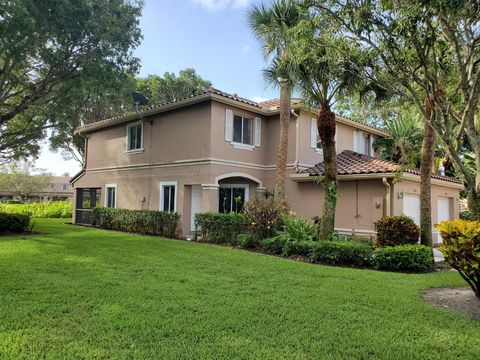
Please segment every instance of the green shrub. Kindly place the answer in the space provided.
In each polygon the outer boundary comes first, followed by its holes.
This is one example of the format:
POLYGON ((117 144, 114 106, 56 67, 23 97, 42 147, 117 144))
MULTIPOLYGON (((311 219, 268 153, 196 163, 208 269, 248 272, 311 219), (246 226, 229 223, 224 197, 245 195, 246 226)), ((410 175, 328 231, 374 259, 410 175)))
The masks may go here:
POLYGON ((74 203, 66 201, 56 201, 54 202, 42 202, 38 203, 18 204, 12 204, 0 205, 0 211, 8 213, 18 213, 27 214, 34 218, 72 218, 73 204, 74 203))
POLYGON ((333 232, 327 240, 332 241, 342 242, 346 242, 361 243, 372 247, 374 245, 372 239, 371 239, 367 237, 352 235, 345 234, 341 234, 337 232, 333 232))
POLYGON ((106 229, 129 232, 157 235, 169 237, 175 237, 179 218, 178 213, 174 213, 161 211, 145 210, 134 210, 110 208, 104 208, 98 207, 92 210, 92 225, 98 227, 106 229))
POLYGON ((314 241, 286 241, 283 246, 282 253, 283 255, 288 256, 296 255, 303 256, 309 256, 315 243, 314 241))
POLYGON ((318 230, 319 226, 317 224, 308 222, 304 218, 300 217, 290 216, 286 215, 282 215, 281 218, 282 223, 284 226, 284 232, 289 241, 313 241, 318 239, 318 230))
POLYGON ((453 268, 457 270, 462 277, 474 291, 477 297, 480 297, 480 221, 452 220, 454 221, 446 221, 442 222, 436 226, 443 240, 443 245, 438 248, 444 255, 445 259, 453 268))
POLYGON ((201 213, 195 215, 195 225, 196 233, 200 233, 203 241, 222 244, 235 244, 237 236, 246 230, 246 224, 245 217, 241 214, 231 212, 233 213, 201 213))
POLYGON ((467 210, 463 211, 462 210, 459 214, 459 218, 462 220, 467 220, 474 221, 476 220, 475 215, 471 212, 467 210))
POLYGON ((277 199, 271 196, 267 197, 261 197, 255 198, 247 202, 244 206, 243 212, 250 231, 253 234, 254 238, 259 240, 271 237, 280 229, 281 223, 281 216, 288 213, 288 205, 284 199, 277 199))
POLYGON ((8 213, 0 212, 0 233, 5 232, 26 232, 30 230, 30 223, 31 217, 27 214, 12 213, 8 213))
POLYGON ((238 234, 236 240, 236 244, 240 247, 245 249, 254 248, 257 243, 256 241, 251 234, 247 233, 248 234, 243 233, 245 234, 238 234))
POLYGON ((418 243, 420 232, 419 228, 410 217, 402 215, 400 216, 386 216, 374 223, 377 231, 376 246, 392 246, 408 244, 414 244, 418 243))
POLYGON ((285 236, 281 235, 280 235, 269 238, 261 239, 260 244, 264 250, 268 253, 276 255, 279 255, 283 253, 283 248, 285 243, 288 241, 285 236))
POLYGON ((432 249, 429 247, 421 245, 408 245, 389 246, 381 248, 377 248, 375 251, 375 267, 381 270, 415 272, 421 272, 430 270, 434 264, 434 259, 432 249))
POLYGON ((312 243, 312 249, 310 255, 312 261, 322 263, 334 265, 354 266, 359 267, 368 267, 372 265, 373 255, 373 247, 360 243, 329 241, 318 241, 312 243))

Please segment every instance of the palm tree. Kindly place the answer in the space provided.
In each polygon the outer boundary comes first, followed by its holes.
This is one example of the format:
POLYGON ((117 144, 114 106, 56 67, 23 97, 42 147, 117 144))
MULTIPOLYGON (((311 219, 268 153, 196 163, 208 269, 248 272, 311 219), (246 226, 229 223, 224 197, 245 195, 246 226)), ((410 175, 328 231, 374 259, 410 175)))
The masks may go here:
POLYGON ((277 168, 274 191, 275 197, 283 197, 285 192, 285 183, 288 143, 288 137, 291 107, 291 95, 293 87, 293 82, 288 70, 288 55, 286 49, 291 39, 290 31, 295 26, 305 17, 305 13, 290 0, 277 0, 269 7, 263 4, 253 6, 248 13, 248 22, 252 31, 262 44, 265 58, 267 61, 271 60, 271 65, 265 72, 267 81, 276 85, 280 88, 280 135, 277 159, 277 168))
POLYGON ((347 96, 355 92, 361 95, 374 94, 377 100, 387 97, 386 91, 376 83, 366 81, 363 73, 366 66, 363 62, 357 47, 343 38, 336 36, 331 24, 319 15, 312 20, 302 23, 295 32, 296 36, 294 46, 288 49, 295 64, 296 74, 298 85, 311 107, 318 110, 317 121, 317 128, 323 148, 324 177, 320 179, 324 192, 324 206, 319 235, 320 239, 327 239, 334 230, 337 193, 337 169, 335 139, 336 126, 335 113, 331 110, 336 98, 340 95, 347 96))

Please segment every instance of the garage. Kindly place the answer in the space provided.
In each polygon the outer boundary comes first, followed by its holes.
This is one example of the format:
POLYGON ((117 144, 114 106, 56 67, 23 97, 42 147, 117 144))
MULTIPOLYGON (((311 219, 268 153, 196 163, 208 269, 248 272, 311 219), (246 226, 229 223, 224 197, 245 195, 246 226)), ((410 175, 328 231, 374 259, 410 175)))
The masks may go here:
MULTIPOLYGON (((451 202, 449 197, 438 197, 437 200, 437 219, 436 223, 439 223, 443 221, 450 220, 452 219, 451 212, 452 214, 451 207, 451 202)), ((437 244, 441 244, 442 240, 438 231, 434 231, 434 235, 433 240, 437 244)))
POLYGON ((412 218, 417 225, 420 226, 420 195, 416 194, 413 194, 405 193, 403 197, 403 214, 412 218))

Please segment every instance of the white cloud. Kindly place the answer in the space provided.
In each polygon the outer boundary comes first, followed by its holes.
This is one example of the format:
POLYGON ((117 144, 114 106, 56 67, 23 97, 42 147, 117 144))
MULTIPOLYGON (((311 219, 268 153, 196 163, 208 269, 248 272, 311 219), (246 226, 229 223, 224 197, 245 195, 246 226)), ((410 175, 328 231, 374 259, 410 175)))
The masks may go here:
POLYGON ((232 7, 233 8, 245 8, 250 4, 252 0, 193 0, 194 3, 198 4, 202 7, 209 11, 215 12, 223 9, 232 7))
POLYGON ((261 102, 263 102, 269 100, 269 99, 264 97, 258 96, 254 96, 250 97, 251 100, 258 103, 261 102))

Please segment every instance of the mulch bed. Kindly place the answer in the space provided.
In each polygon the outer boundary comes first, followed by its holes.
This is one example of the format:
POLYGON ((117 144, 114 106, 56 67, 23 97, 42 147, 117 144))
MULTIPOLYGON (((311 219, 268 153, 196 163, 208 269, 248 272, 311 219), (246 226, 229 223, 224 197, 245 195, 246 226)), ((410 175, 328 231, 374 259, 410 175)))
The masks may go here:
POLYGON ((460 288, 435 288, 427 289, 422 295, 423 299, 428 303, 436 307, 455 311, 465 315, 474 320, 480 321, 480 299, 476 297, 471 288, 467 287, 462 287, 460 288))

